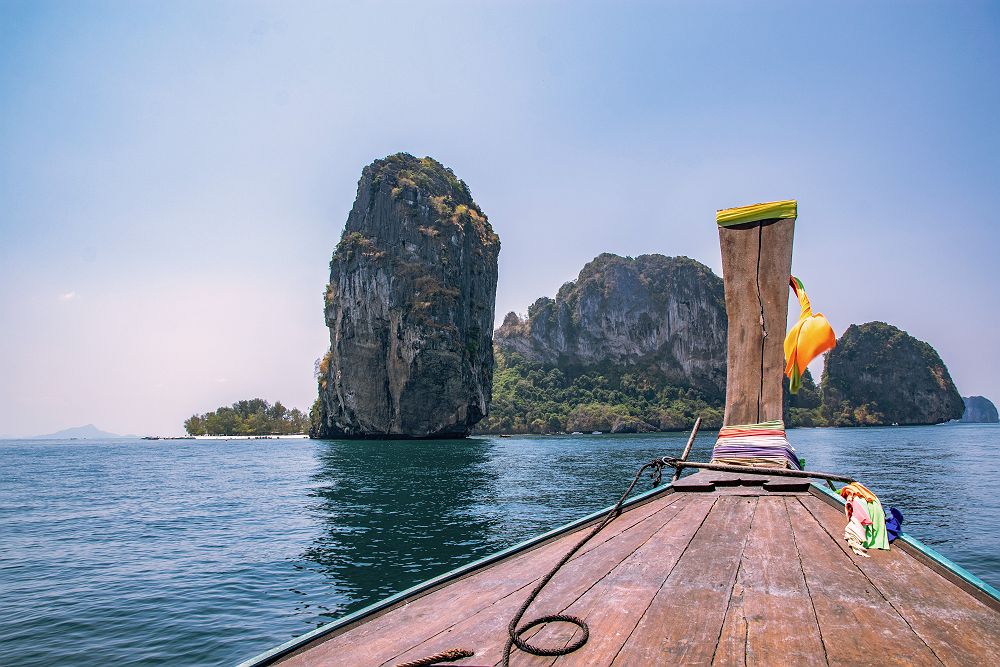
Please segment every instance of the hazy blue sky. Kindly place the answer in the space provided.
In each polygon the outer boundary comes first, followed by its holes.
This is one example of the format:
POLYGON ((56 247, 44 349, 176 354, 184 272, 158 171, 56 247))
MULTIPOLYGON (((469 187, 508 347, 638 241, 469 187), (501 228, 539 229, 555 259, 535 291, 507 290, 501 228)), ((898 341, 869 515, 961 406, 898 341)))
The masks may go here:
POLYGON ((1000 197, 1000 6, 996 3, 752 3, 418 2, 329 3, 0 2, 0 435, 39 433, 88 422, 119 433, 179 433, 185 416, 257 395, 307 409, 314 396, 313 363, 328 346, 321 305, 329 258, 351 206, 362 166, 397 150, 438 158, 466 181, 502 239, 497 312, 522 311, 538 296, 551 294, 599 252, 685 254, 720 270, 715 209, 794 196, 800 203, 793 268, 840 334, 850 323, 883 319, 936 346, 962 392, 1000 398, 996 300, 1000 197))

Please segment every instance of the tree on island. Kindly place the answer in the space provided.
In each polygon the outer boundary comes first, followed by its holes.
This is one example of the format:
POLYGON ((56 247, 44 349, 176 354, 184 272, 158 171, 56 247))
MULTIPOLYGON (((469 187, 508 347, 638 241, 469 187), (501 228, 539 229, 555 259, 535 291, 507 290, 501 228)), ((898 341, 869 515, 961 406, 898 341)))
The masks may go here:
POLYGON ((303 434, 307 432, 309 425, 307 416, 297 408, 289 410, 279 401, 272 405, 260 398, 236 401, 232 406, 223 406, 212 412, 193 415, 184 422, 184 427, 190 436, 207 435, 237 435, 241 436, 262 435, 282 435, 303 434))

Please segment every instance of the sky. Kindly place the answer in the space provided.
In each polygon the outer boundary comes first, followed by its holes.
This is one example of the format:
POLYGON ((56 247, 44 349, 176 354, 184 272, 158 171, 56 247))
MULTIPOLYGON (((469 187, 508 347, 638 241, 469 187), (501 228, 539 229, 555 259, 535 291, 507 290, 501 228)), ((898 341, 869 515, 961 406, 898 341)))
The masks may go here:
POLYGON ((0 436, 38 434, 87 423, 118 433, 180 435, 185 417, 255 395, 307 410, 316 394, 312 368, 329 344, 321 308, 330 257, 351 208, 362 166, 399 150, 439 159, 465 181, 502 240, 496 320, 554 292, 599 253, 688 255, 722 273, 714 212, 720 208, 788 198, 799 199, 793 269, 839 334, 851 323, 884 320, 935 346, 962 392, 1000 399, 996 298, 1000 197, 1000 5, 988 2, 444 2, 0 2, 0 436))

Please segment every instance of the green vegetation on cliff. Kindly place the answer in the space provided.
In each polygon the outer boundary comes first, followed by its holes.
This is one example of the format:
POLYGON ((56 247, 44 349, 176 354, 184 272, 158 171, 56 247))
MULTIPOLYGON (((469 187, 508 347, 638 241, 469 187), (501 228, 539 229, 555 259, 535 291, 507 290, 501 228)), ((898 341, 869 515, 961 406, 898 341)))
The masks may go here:
POLYGON ((212 412, 193 415, 183 423, 188 435, 280 435, 305 434, 309 425, 307 416, 296 408, 289 410, 279 402, 272 404, 260 398, 237 401, 231 406, 223 406, 212 412))
POLYGON ((694 388, 675 387, 666 382, 662 372, 653 366, 638 368, 609 364, 571 369, 527 361, 522 355, 497 348, 495 352, 496 366, 494 373, 493 396, 489 417, 479 424, 479 432, 508 433, 543 433, 569 431, 605 431, 630 432, 652 430, 681 430, 689 428, 697 416, 703 416, 706 428, 718 428, 722 422, 722 407, 694 388))
POLYGON ((829 426, 933 424, 961 418, 964 408, 963 401, 952 380, 947 368, 934 348, 892 325, 877 321, 849 327, 838 340, 836 348, 827 354, 822 383, 823 402, 822 412, 829 426))
MULTIPOLYGON (((685 377, 675 371, 675 367, 692 367, 697 360, 710 369, 714 363, 724 366, 724 350, 710 348, 718 358, 696 354, 689 346, 682 347, 676 365, 660 365, 661 353, 625 355, 612 351, 628 347, 631 338, 642 340, 657 322, 643 326, 627 324, 608 334, 597 328, 624 318, 608 318, 603 309, 578 310, 565 305, 576 284, 570 283, 561 290, 558 300, 542 299, 532 305, 527 321, 510 313, 498 332, 492 408, 479 430, 487 432, 537 433, 592 430, 622 432, 687 429, 700 414, 707 429, 721 425, 725 399, 698 375, 685 377), (591 329, 588 359, 584 359, 565 343, 576 339, 567 322, 582 330, 591 329), (561 307, 564 312, 558 315, 551 313, 561 307)), ((826 358, 822 386, 817 386, 808 370, 804 375, 799 393, 791 396, 785 379, 785 422, 788 427, 867 426, 898 424, 934 424, 962 417, 964 405, 946 367, 933 347, 882 321, 850 326, 826 358)), ((651 299, 641 293, 631 300, 630 317, 651 299)), ((598 260, 622 262, 616 256, 601 256, 598 260)), ((628 294, 614 301, 628 301, 628 294)))
MULTIPOLYGON (((497 348, 495 352, 496 366, 494 374, 493 397, 488 418, 479 424, 478 432, 488 433, 549 433, 578 431, 631 432, 687 430, 700 415, 705 429, 721 427, 724 411, 724 402, 713 394, 670 384, 655 367, 631 368, 607 364, 596 367, 579 367, 574 370, 528 361, 522 355, 497 348)), ((807 369, 798 395, 787 395, 787 378, 785 382, 788 404, 785 422, 789 426, 826 426, 827 422, 821 412, 821 394, 807 369)))
POLYGON ((783 378, 784 397, 786 401, 785 412, 785 424, 790 427, 816 427, 828 425, 822 413, 822 393, 815 383, 811 373, 807 368, 801 379, 801 384, 797 394, 791 394, 789 390, 789 382, 787 377, 783 378))

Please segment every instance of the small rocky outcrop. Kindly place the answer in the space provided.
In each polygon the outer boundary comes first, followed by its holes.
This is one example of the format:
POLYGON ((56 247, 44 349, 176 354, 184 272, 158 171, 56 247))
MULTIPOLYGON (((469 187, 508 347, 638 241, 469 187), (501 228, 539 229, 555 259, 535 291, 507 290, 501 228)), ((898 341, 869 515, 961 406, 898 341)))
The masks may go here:
POLYGON ((656 432, 659 429, 640 419, 634 418, 626 418, 618 420, 614 423, 611 429, 611 433, 618 434, 630 434, 656 432))
POLYGON ((982 396, 962 397, 965 407, 960 421, 964 423, 998 423, 998 412, 996 407, 989 399, 982 396))
POLYGON ((490 402, 494 361, 492 345, 499 239, 463 181, 436 160, 400 153, 372 163, 363 170, 354 204, 330 264, 330 278, 325 297, 325 316, 332 346, 318 367, 319 398, 313 410, 311 436, 319 438, 362 437, 463 437, 486 413, 490 402))
POLYGON ((823 412, 829 426, 839 426, 936 424, 961 417, 965 407, 945 365, 932 346, 891 325, 881 322, 870 322, 862 325, 851 325, 837 341, 837 346, 827 354, 822 380, 823 412))
POLYGON ((604 253, 585 265, 576 280, 563 285, 554 298, 541 297, 530 306, 525 320, 510 312, 496 333, 495 344, 506 353, 517 353, 528 360, 568 370, 610 365, 622 368, 657 368, 665 384, 698 389, 705 395, 722 400, 725 390, 727 321, 722 280, 704 265, 686 257, 670 257, 654 254, 633 258, 604 253))

